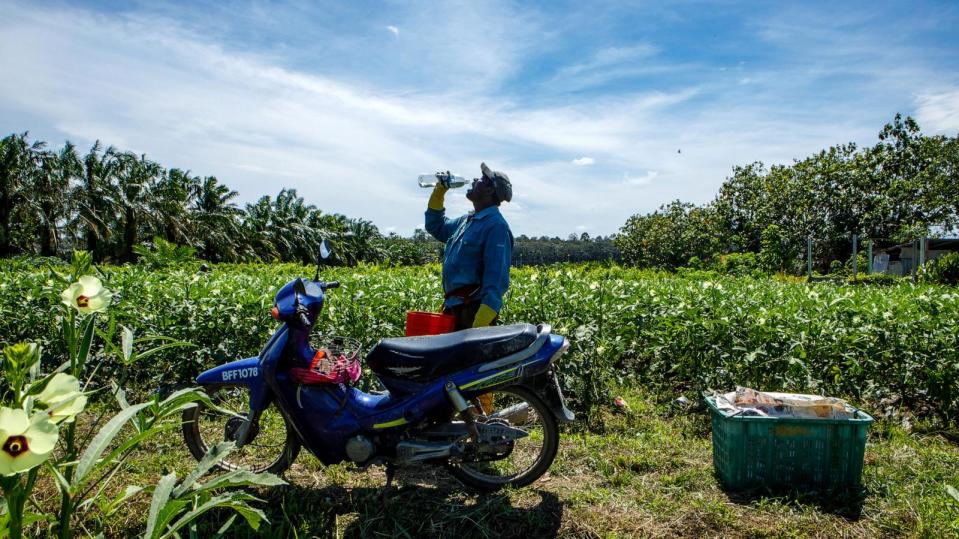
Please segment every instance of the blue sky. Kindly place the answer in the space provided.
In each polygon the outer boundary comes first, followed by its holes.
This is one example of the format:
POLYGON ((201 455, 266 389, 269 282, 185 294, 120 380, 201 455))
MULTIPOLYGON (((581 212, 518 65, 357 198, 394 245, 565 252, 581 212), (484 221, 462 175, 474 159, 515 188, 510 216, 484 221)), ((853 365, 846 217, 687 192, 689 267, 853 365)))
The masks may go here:
MULTIPOLYGON (((0 132, 29 132, 57 146, 69 139, 86 149, 96 139, 202 175, 214 175, 239 192, 244 203, 290 186, 322 210, 370 219, 383 230, 407 234, 420 225, 428 192, 414 186, 417 173, 449 168, 470 177, 478 174, 480 160, 511 175, 515 200, 503 208, 515 234, 562 236, 587 231, 592 235, 613 233, 634 213, 650 211, 673 199, 707 203, 734 166, 756 161, 784 164, 840 142, 874 143, 878 130, 898 112, 915 116, 926 133, 959 134, 959 5, 954 2, 449 2, 70 2, 0 2, 0 132)), ((453 191, 446 205, 453 214, 469 209, 462 192, 453 191)))

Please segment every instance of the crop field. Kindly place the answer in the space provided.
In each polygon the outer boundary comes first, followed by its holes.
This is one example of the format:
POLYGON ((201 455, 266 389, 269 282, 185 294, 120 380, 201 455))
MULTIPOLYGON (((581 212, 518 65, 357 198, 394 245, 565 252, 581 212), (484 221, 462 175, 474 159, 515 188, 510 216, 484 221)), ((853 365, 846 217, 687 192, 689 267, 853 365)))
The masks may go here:
MULTIPOLYGON (((255 490, 268 519, 259 530, 275 536, 401 536, 526 537, 741 536, 943 536, 959 532, 959 503, 946 487, 959 485, 956 421, 959 416, 959 291, 950 287, 904 283, 888 286, 842 285, 773 278, 732 277, 708 272, 657 273, 596 264, 514 269, 501 322, 547 322, 573 344, 558 366, 571 406, 583 420, 565 430, 561 451, 548 476, 528 488, 491 495, 470 494, 444 474, 401 473, 397 490, 385 504, 379 500, 382 472, 349 473, 347 466, 324 467, 304 453, 286 477, 289 486, 255 490), (736 384, 764 389, 813 392, 846 398, 878 417, 867 444, 864 491, 855 495, 822 493, 725 493, 712 474, 709 420, 695 405, 704 391, 733 388, 736 384), (695 404, 689 409, 670 404, 682 395, 695 404), (631 404, 628 409, 612 406, 617 395, 631 404)), ((276 326, 269 314, 274 290, 295 276, 312 276, 313 268, 287 264, 265 265, 243 264, 149 270, 139 266, 100 267, 97 274, 114 295, 112 306, 97 320, 97 339, 89 354, 101 380, 124 378, 130 402, 185 386, 203 369, 240 357, 255 355, 276 326), (116 342, 125 327, 138 337, 163 335, 183 342, 128 366, 105 343, 116 342)), ((367 349, 381 337, 401 335, 406 310, 437 310, 440 301, 439 266, 395 267, 326 268, 321 277, 344 283, 330 294, 315 336, 344 335, 358 338, 367 349)), ((64 286, 42 261, 0 262, 0 336, 6 344, 32 340, 43 345, 43 369, 52 369, 68 355, 61 334, 60 293, 64 286)), ((145 444, 118 470, 119 484, 151 485, 170 470, 187 473, 193 465, 175 429, 168 435, 145 444)), ((141 533, 150 498, 144 494, 104 518, 91 504, 74 516, 86 532, 118 537, 141 533)), ((40 481, 34 503, 49 510, 56 484, 40 481)), ((212 512, 197 531, 213 534, 229 515, 212 512)), ((111 400, 92 397, 90 410, 111 409, 111 400)), ((76 420, 80 428, 91 421, 89 409, 76 420)), ((376 383, 367 372, 361 382, 366 388, 376 383)), ((238 522, 230 533, 245 533, 238 522)))
MULTIPOLYGON (((725 389, 740 385, 775 390, 809 391, 845 397, 857 403, 881 404, 955 425, 959 410, 959 289, 934 285, 854 286, 724 276, 708 272, 660 273, 614 267, 571 265, 514 269, 500 322, 547 322, 573 344, 563 364, 564 382, 577 412, 589 413, 594 405, 608 404, 608 387, 638 384, 661 396, 694 398, 707 389, 725 389)), ((104 284, 120 296, 109 312, 114 324, 130 327, 138 336, 161 335, 193 343, 191 347, 166 350, 138 366, 133 379, 134 389, 149 391, 173 384, 188 384, 196 374, 223 361, 255 355, 276 326, 269 314, 275 290, 296 276, 312 276, 314 269, 296 265, 244 265, 215 265, 210 272, 199 272, 195 266, 153 272, 136 266, 102 268, 104 284)), ((344 287, 330 293, 316 330, 321 334, 357 337, 367 349, 382 337, 402 335, 407 310, 438 310, 440 302, 439 266, 393 268, 369 267, 326 269, 322 278, 341 281, 344 287)), ((31 340, 56 348, 59 321, 50 314, 59 301, 57 283, 37 264, 6 263, 2 266, 0 334, 8 342, 31 340)))

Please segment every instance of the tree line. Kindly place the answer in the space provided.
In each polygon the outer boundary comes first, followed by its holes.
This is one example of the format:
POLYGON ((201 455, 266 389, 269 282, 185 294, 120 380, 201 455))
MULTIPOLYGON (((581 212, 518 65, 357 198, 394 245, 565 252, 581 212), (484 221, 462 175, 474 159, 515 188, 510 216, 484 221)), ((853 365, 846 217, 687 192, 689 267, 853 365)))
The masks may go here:
POLYGON ((770 271, 804 272, 807 238, 812 240, 814 265, 821 270, 827 269, 833 261, 850 259, 852 235, 879 247, 954 232, 959 224, 959 137, 923 135, 915 120, 897 114, 892 122, 884 126, 875 145, 861 148, 853 143, 835 146, 790 164, 767 167, 760 162, 735 167, 712 202, 701 205, 676 200, 651 213, 632 215, 620 230, 615 242, 627 264, 660 268, 721 264, 727 257, 750 253, 770 271))
POLYGON ((610 261, 620 261, 620 255, 612 236, 606 237, 601 236, 590 237, 588 233, 584 232, 579 235, 571 234, 565 239, 557 237, 529 237, 522 235, 516 237, 512 257, 514 266, 541 265, 563 262, 610 261))
POLYGON ((137 247, 154 239, 192 247, 202 259, 217 262, 235 262, 252 260, 315 261, 318 240, 325 237, 338 244, 338 255, 343 263, 394 261, 402 263, 430 258, 433 254, 408 242, 402 243, 382 236, 371 222, 335 214, 327 214, 307 202, 292 189, 282 189, 275 197, 265 196, 241 209, 234 200, 239 195, 213 176, 200 177, 178 168, 166 168, 142 155, 96 144, 82 156, 70 141, 58 150, 49 150, 43 141, 29 141, 27 133, 10 135, 0 140, 0 256, 27 255, 56 256, 76 248, 88 250, 97 261, 132 262, 138 257, 137 247))
MULTIPOLYGON (((60 149, 50 149, 44 141, 31 141, 27 132, 0 138, 0 258, 20 255, 54 257, 81 248, 91 253, 97 262, 127 263, 149 256, 154 263, 163 258, 189 259, 195 255, 210 262, 279 261, 313 263, 320 238, 332 242, 335 254, 333 263, 352 265, 359 263, 414 265, 440 261, 443 247, 420 229, 408 238, 392 233, 385 235, 370 221, 322 211, 308 202, 293 189, 283 189, 275 196, 264 196, 241 207, 236 201, 238 194, 213 176, 200 177, 180 168, 166 168, 144 156, 96 143, 84 154, 68 141, 60 149)), ((616 258, 616 250, 610 238, 590 238, 585 234, 567 239, 518 237, 513 263, 521 265, 616 258)))

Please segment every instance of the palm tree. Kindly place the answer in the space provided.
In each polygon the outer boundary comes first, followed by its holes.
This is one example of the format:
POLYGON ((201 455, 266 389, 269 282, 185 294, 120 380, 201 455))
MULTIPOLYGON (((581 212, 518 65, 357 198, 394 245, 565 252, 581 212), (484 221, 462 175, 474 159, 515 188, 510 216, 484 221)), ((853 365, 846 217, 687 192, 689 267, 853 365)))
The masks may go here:
POLYGON ((39 173, 35 175, 32 187, 34 208, 36 217, 36 232, 41 256, 56 256, 60 245, 60 226, 69 219, 71 209, 68 194, 72 179, 82 177, 83 167, 74 145, 67 141, 59 153, 43 152, 39 173))
POLYGON ((115 252, 120 260, 132 263, 136 257, 133 247, 137 245, 142 231, 150 237, 161 228, 162 216, 157 211, 159 204, 153 188, 163 169, 156 163, 148 160, 145 155, 137 156, 126 151, 118 156, 116 171, 114 175, 118 209, 116 226, 123 234, 115 246, 115 252))
POLYGON ((246 250, 240 243, 239 217, 243 212, 232 202, 239 194, 218 182, 217 177, 209 176, 201 181, 197 178, 194 195, 194 201, 191 212, 200 245, 201 256, 207 260, 216 261, 226 260, 235 261, 241 259, 241 252, 246 250))
POLYGON ((30 185, 40 166, 41 153, 44 143, 38 141, 30 145, 27 141, 28 132, 19 135, 11 134, 0 141, 0 257, 6 257, 22 251, 22 245, 18 245, 14 235, 18 223, 23 223, 24 210, 30 199, 30 185))
POLYGON ((111 228, 117 209, 116 193, 111 182, 117 163, 117 152, 112 146, 103 151, 101 143, 97 140, 82 160, 83 167, 79 182, 71 191, 71 198, 76 206, 76 211, 68 227, 78 240, 81 236, 86 248, 98 261, 103 260, 107 252, 105 240, 109 240, 113 234, 111 228))
POLYGON ((245 218, 242 225, 244 243, 260 258, 265 260, 274 259, 312 263, 315 259, 317 246, 322 233, 316 226, 319 211, 313 205, 309 205, 292 189, 282 189, 274 201, 270 196, 261 197, 255 204, 247 204, 245 218))
POLYGON ((309 226, 310 216, 318 211, 315 206, 306 204, 303 198, 298 196, 295 189, 283 189, 277 196, 273 205, 272 226, 277 231, 272 235, 281 242, 277 246, 283 260, 298 260, 308 264, 315 260, 319 233, 309 226))
POLYGON ((150 188, 150 197, 154 211, 154 216, 158 229, 158 234, 168 241, 179 244, 192 244, 199 235, 192 218, 191 208, 195 201, 197 191, 199 187, 199 178, 190 176, 189 172, 178 169, 171 169, 164 173, 161 168, 160 174, 150 188))
POLYGON ((45 151, 43 142, 28 143, 27 133, 0 138, 0 257, 38 248, 40 255, 53 256, 63 250, 63 243, 90 251, 95 260, 133 261, 139 239, 156 236, 170 242, 192 245, 211 261, 238 261, 253 258, 314 262, 320 238, 327 238, 337 246, 340 263, 380 262, 388 250, 377 229, 370 221, 349 219, 341 215, 325 215, 291 189, 282 189, 274 199, 266 196, 240 210, 234 202, 238 194, 212 177, 201 178, 179 169, 166 170, 144 156, 105 148, 97 141, 84 156, 79 156, 74 145, 68 142, 59 152, 45 151))
POLYGON ((260 260, 269 260, 281 258, 281 253, 277 246, 285 241, 281 234, 277 234, 277 229, 272 225, 273 207, 271 197, 263 196, 254 203, 246 205, 246 210, 242 225, 243 244, 260 260))
POLYGON ((360 262, 375 263, 383 262, 384 257, 384 249, 381 242, 382 237, 378 229, 372 222, 362 219, 346 219, 347 231, 338 241, 348 264, 354 265, 360 262))

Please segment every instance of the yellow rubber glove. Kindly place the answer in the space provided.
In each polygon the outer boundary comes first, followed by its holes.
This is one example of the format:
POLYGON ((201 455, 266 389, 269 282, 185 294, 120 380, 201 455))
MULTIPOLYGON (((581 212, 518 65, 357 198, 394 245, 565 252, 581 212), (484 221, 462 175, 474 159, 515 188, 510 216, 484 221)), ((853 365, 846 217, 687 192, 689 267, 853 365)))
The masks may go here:
POLYGON ((475 328, 489 326, 498 313, 486 304, 481 304, 475 316, 472 327, 475 328))
POLYGON ((489 393, 478 396, 478 398, 480 405, 481 410, 482 408, 482 413, 488 416, 492 414, 494 410, 493 405, 493 395, 489 393))
MULTIPOLYGON (((481 304, 474 319, 472 328, 485 327, 489 326, 498 313, 486 304, 481 304)), ((490 415, 493 411, 493 395, 488 393, 479 396, 478 398, 482 412, 486 415, 490 415)))
POLYGON ((434 210, 444 210, 444 197, 448 189, 441 184, 438 183, 435 187, 428 202, 428 208, 434 210))

